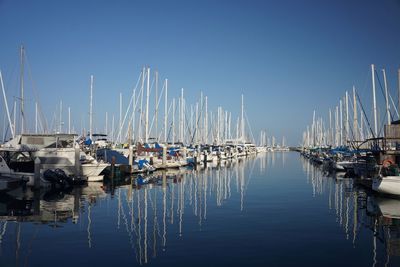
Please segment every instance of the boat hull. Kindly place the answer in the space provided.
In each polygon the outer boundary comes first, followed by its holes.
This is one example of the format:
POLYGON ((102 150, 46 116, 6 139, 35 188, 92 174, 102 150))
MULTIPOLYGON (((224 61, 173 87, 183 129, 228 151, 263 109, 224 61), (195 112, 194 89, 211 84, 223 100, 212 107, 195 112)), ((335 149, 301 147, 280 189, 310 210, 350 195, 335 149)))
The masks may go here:
POLYGON ((372 185, 372 189, 380 193, 393 195, 400 196, 400 176, 385 176, 387 177, 378 178, 374 178, 373 181, 372 185))

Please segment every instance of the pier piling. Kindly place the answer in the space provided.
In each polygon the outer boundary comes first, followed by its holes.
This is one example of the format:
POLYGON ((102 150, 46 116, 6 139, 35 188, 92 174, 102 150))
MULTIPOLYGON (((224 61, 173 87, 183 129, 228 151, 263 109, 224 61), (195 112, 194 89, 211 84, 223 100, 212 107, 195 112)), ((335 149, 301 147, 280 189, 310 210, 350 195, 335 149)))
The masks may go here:
POLYGON ((163 151, 162 160, 162 164, 163 168, 166 168, 167 152, 167 148, 166 146, 167 145, 163 146, 163 151))
POLYGON ((130 174, 132 174, 133 170, 133 147, 131 146, 129 146, 129 162, 130 174))
POLYGON ((35 189, 39 189, 40 187, 40 175, 41 161, 39 157, 36 157, 34 163, 34 187, 35 189))

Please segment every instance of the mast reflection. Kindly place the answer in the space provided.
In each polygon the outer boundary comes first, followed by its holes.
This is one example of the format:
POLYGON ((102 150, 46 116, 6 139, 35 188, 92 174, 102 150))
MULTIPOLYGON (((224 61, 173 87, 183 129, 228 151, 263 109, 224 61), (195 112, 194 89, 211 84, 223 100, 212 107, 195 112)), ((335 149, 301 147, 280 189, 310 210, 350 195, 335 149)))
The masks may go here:
POLYGON ((352 242, 353 247, 357 247, 357 242, 361 242, 356 238, 360 231, 369 230, 372 250, 371 255, 372 266, 389 266, 391 256, 400 256, 400 199, 395 199, 378 196, 372 192, 357 184, 356 180, 349 178, 345 178, 340 175, 331 174, 324 172, 320 166, 313 165, 309 160, 302 159, 303 170, 307 176, 307 181, 310 182, 313 189, 313 196, 327 194, 328 208, 334 209, 336 217, 336 222, 342 227, 344 234, 344 238, 352 242))
POLYGON ((15 262, 21 259, 21 243, 26 242, 24 235, 24 222, 39 222, 57 229, 69 223, 77 224, 86 237, 81 241, 89 251, 101 245, 97 230, 104 221, 99 220, 99 209, 105 210, 106 215, 100 216, 112 216, 109 221, 115 227, 109 230, 122 234, 127 238, 118 242, 125 242, 138 264, 143 265, 148 263, 159 255, 160 251, 165 254, 168 250, 169 240, 175 239, 180 240, 185 234, 185 230, 196 228, 201 232, 209 216, 208 207, 224 207, 233 196, 240 201, 231 201, 239 213, 246 208, 245 202, 246 190, 251 178, 256 162, 260 162, 260 171, 266 171, 270 158, 264 156, 256 159, 241 159, 233 161, 227 161, 222 164, 211 164, 207 166, 198 168, 183 168, 158 172, 145 176, 118 177, 114 176, 104 183, 90 183, 86 186, 78 187, 66 192, 60 191, 47 191, 35 192, 23 190, 0 194, 0 249, 6 239, 13 237, 15 241, 15 262))

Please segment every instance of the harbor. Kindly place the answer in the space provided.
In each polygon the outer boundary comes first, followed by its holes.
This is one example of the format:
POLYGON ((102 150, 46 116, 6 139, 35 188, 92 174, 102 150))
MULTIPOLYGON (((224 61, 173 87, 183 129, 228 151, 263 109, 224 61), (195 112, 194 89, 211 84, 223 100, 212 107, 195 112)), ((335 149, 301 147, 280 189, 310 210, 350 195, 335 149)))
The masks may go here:
POLYGON ((0 267, 176 266, 343 266, 400 267, 400 49, 400 4, 399 0, 332 1, 204 0, 200 1, 168 0, 134 1, 80 0, 0 0, 0 267))

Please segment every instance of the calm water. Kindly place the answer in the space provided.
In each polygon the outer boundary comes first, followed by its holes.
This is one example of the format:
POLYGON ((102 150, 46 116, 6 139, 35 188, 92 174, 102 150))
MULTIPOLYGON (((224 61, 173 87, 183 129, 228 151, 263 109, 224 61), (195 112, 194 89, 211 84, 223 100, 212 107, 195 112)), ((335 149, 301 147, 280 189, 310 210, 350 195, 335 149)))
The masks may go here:
POLYGON ((351 179, 337 179, 328 177, 294 152, 268 154, 222 166, 215 166, 200 170, 184 170, 155 175, 156 183, 140 187, 132 186, 130 179, 113 181, 104 185, 96 183, 68 193, 54 192, 45 192, 40 195, 15 193, 0 196, 0 266, 185 266, 223 266, 244 264, 248 266, 400 266, 400 220, 393 219, 400 216, 400 200, 395 200, 380 198, 354 185, 351 179))

